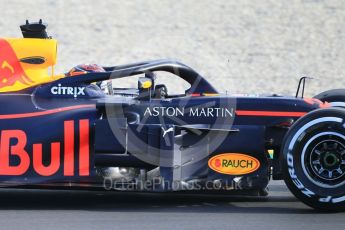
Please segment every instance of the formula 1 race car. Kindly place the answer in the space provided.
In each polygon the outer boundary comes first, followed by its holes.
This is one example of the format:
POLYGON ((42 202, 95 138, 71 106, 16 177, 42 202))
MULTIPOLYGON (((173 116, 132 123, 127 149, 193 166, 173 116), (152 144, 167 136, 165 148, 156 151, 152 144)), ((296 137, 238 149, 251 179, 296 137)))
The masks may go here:
POLYGON ((101 189, 121 191, 211 193, 267 195, 266 189, 270 180, 284 180, 293 194, 304 203, 316 209, 331 211, 345 211, 345 109, 345 90, 333 90, 324 92, 313 98, 303 98, 305 78, 301 79, 296 96, 287 97, 278 95, 254 96, 221 94, 206 80, 191 68, 179 62, 168 60, 151 61, 111 67, 102 67, 98 65, 78 65, 66 74, 55 74, 57 42, 46 34, 46 25, 41 22, 31 23, 27 22, 21 28, 24 38, 8 38, 0 40, 0 187, 32 188, 101 189), (187 82, 190 86, 182 95, 170 94, 165 84, 155 84, 158 72, 167 72, 187 82), (139 75, 137 88, 115 88, 116 79, 139 75))

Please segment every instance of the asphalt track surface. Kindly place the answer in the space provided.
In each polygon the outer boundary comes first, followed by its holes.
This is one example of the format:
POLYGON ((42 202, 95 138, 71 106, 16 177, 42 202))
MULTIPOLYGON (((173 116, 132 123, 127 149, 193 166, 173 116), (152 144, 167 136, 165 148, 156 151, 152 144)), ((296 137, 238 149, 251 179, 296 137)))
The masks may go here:
POLYGON ((280 230, 287 229, 302 230, 315 229, 344 229, 345 225, 344 218, 344 213, 328 214, 315 211, 302 204, 291 195, 283 184, 275 182, 270 187, 270 195, 266 197, 239 197, 192 195, 135 194, 100 192, 67 191, 17 190, 0 190, 0 229, 84 229, 122 229, 126 230, 135 229, 231 229, 241 230, 274 229, 280 230))

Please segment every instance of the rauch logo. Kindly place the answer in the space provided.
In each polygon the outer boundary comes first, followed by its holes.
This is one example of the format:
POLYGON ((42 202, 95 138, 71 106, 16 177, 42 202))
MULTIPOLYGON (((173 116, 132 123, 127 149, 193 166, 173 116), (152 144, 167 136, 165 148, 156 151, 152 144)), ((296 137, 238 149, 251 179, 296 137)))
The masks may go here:
POLYGON ((219 173, 231 175, 239 175, 248 174, 253 172, 257 170, 260 166, 260 161, 255 158, 251 156, 245 154, 237 153, 224 153, 212 157, 208 162, 209 167, 213 170, 219 173))

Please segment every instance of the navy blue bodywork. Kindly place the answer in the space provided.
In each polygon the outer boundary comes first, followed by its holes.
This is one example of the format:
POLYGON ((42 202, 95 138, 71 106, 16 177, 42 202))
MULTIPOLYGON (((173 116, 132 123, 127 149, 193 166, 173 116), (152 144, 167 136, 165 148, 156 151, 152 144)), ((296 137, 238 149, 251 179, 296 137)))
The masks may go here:
POLYGON ((323 105, 315 101, 311 103, 301 98, 276 96, 236 96, 219 94, 208 82, 193 70, 178 62, 165 60, 113 67, 105 67, 106 73, 92 73, 71 77, 66 77, 50 83, 34 87, 20 92, 0 94, 1 113, 0 118, 1 141, 0 154, 0 164, 9 167, 13 167, 13 171, 0 170, 0 183, 4 186, 41 186, 46 187, 103 188, 107 170, 115 168, 133 169, 135 173, 124 182, 135 182, 135 187, 130 190, 173 191, 182 190, 189 185, 197 191, 198 186, 204 187, 209 182, 221 184, 226 189, 235 182, 242 189, 262 189, 266 187, 271 176, 275 179, 280 179, 279 153, 283 138, 290 126, 303 115, 323 105), (139 91, 131 95, 117 94, 107 95, 94 83, 106 80, 151 73, 157 71, 166 71, 174 74, 192 84, 185 95, 157 98, 151 97, 152 89, 147 97, 140 97, 139 91), (239 176, 220 173, 209 168, 208 163, 210 158, 223 153, 242 153, 256 158, 260 163, 260 168, 254 172, 239 176), (165 182, 158 182, 159 186, 144 189, 137 184, 138 180, 144 181, 163 179, 165 182), (179 181, 177 188, 168 187, 163 183, 179 181), (42 160, 43 165, 39 166, 39 149, 41 145, 42 151, 42 160), (22 162, 26 154, 29 158, 29 167, 22 162), (73 163, 66 162, 70 157, 68 151, 73 153, 73 163), (53 146, 54 143, 56 157, 52 158, 53 146), (27 140, 22 140, 24 133, 27 140), (53 160, 56 164, 54 169, 53 160))

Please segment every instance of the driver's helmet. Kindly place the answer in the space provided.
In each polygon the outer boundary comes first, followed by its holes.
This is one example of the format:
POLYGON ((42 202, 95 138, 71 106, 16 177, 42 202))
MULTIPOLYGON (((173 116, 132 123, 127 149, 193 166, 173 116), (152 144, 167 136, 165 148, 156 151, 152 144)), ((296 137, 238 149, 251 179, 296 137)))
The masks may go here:
POLYGON ((90 73, 101 72, 105 72, 104 68, 96 64, 81 64, 74 67, 68 72, 65 74, 67 77, 80 75, 90 73))

